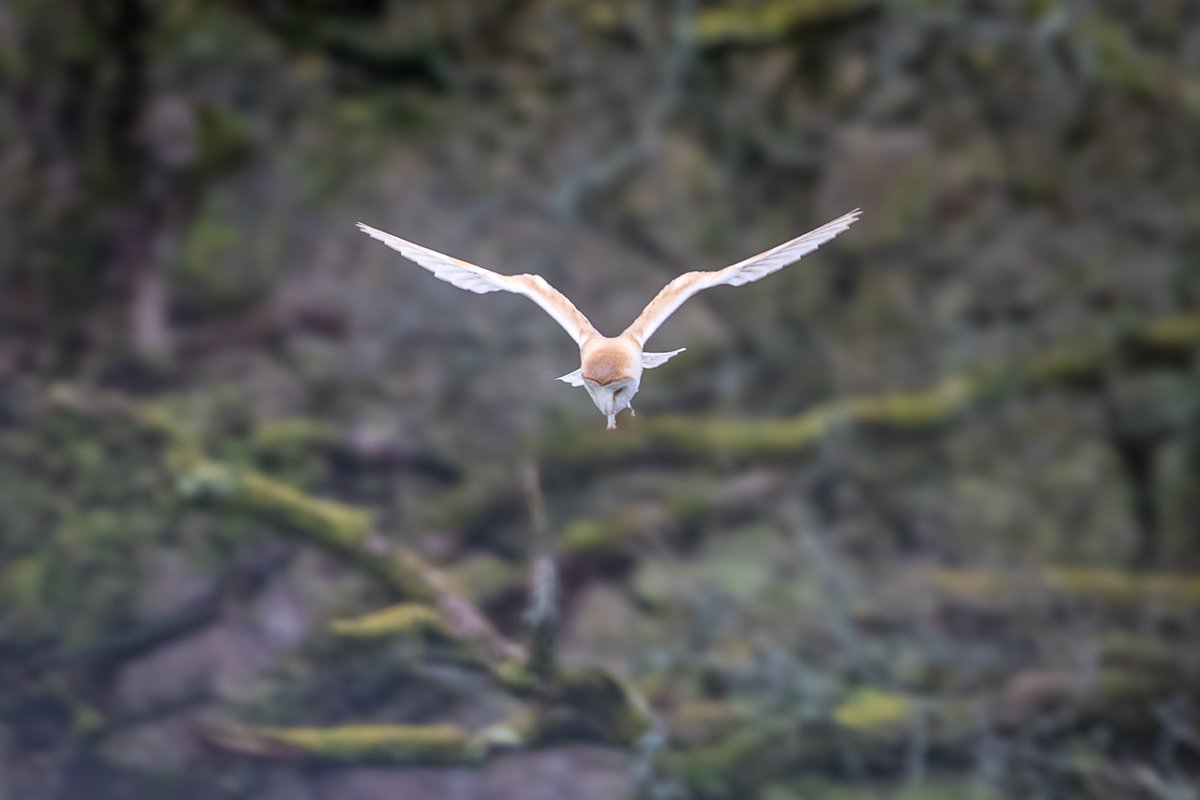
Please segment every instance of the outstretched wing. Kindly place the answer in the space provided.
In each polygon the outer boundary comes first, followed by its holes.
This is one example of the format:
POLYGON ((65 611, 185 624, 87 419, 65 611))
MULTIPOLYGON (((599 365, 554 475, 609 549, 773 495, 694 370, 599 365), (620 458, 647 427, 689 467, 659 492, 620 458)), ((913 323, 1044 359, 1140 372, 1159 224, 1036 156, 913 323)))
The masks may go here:
POLYGON ((597 332, 583 314, 562 294, 540 276, 531 274, 503 275, 416 244, 371 227, 360 222, 359 229, 395 250, 444 281, 463 289, 481 294, 497 291, 506 291, 523 295, 534 301, 568 332, 578 345, 597 332))
POLYGON ((643 345, 648 339, 681 304, 701 290, 720 285, 738 286, 758 280, 795 262, 844 231, 859 218, 861 211, 857 209, 797 238, 721 270, 692 272, 679 276, 662 289, 625 332, 643 345))

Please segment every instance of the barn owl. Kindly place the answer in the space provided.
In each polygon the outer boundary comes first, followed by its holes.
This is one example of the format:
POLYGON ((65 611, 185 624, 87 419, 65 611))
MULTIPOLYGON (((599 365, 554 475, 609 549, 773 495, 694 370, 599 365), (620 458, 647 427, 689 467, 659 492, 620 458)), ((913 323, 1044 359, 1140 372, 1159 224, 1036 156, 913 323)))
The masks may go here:
POLYGON ((557 379, 575 387, 584 387, 601 413, 607 417, 608 430, 616 428, 616 416, 627 408, 634 413, 630 403, 639 389, 643 370, 658 367, 686 349, 655 353, 643 351, 646 341, 683 302, 702 290, 719 285, 737 286, 756 281, 797 261, 847 229, 861 214, 857 209, 803 235, 724 269, 684 273, 667 284, 623 333, 612 338, 600 334, 586 317, 563 295, 537 274, 503 275, 391 235, 360 222, 357 227, 443 280, 468 291, 482 294, 502 290, 526 296, 542 308, 573 338, 580 350, 581 367, 557 379))

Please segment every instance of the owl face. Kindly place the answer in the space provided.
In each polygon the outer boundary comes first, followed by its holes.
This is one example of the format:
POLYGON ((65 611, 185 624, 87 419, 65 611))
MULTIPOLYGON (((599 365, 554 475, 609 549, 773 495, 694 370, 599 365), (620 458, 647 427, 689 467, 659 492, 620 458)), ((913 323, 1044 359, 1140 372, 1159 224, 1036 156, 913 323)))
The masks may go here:
POLYGON ((585 387, 598 409, 606 416, 613 417, 630 406, 631 402, 639 387, 638 381, 634 378, 629 378, 608 383, 603 385, 590 380, 584 380, 585 387))

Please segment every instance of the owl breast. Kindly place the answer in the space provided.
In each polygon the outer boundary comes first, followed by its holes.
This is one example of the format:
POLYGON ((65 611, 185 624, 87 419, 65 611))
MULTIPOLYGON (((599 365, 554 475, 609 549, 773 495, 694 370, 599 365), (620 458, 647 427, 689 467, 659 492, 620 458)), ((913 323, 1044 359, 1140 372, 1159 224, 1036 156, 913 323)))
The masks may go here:
POLYGON ((590 349, 584 355, 581 372, 583 378, 602 386, 621 380, 631 379, 635 377, 635 363, 633 355, 627 349, 615 344, 604 343, 594 349, 590 349))

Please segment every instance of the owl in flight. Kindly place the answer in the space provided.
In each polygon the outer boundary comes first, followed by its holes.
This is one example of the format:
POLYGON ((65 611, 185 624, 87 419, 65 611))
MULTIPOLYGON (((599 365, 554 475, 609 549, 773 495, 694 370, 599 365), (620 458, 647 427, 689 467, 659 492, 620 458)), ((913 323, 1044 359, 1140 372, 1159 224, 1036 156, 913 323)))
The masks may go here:
POLYGON ((503 290, 523 295, 535 302, 568 332, 580 348, 581 367, 557 379, 573 386, 584 386, 599 410, 606 416, 609 430, 615 428, 616 415, 628 407, 632 413, 631 401, 638 390, 643 370, 660 366, 686 348, 663 353, 644 352, 645 342, 681 304, 701 290, 720 285, 738 286, 758 280, 793 263, 841 233, 860 217, 857 209, 803 235, 722 270, 687 272, 668 283, 624 332, 612 338, 600 334, 585 316, 563 295, 538 274, 503 275, 418 245, 358 222, 358 228, 450 284, 480 294, 503 290))

